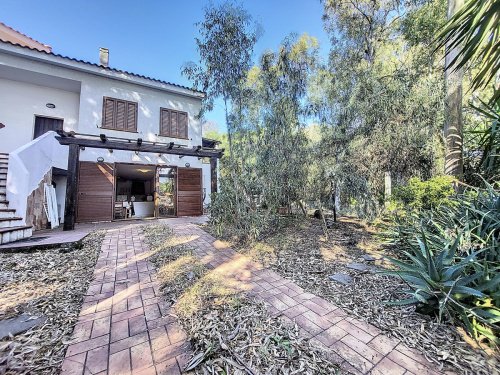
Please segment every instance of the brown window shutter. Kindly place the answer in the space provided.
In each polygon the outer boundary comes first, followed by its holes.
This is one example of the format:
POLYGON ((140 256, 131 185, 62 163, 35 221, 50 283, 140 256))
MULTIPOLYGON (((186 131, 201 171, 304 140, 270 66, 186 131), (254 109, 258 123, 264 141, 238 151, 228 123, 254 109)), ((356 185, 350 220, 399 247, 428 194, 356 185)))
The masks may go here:
POLYGON ((177 138, 188 139, 188 114, 185 112, 181 112, 165 108, 160 108, 160 131, 159 135, 168 137, 173 138, 177 138))
POLYGON ((168 109, 162 108, 160 110, 160 135, 169 137, 170 135, 170 112, 168 109))
POLYGON ((174 138, 178 138, 178 113, 174 111, 171 111, 171 134, 170 136, 174 138))
POLYGON ((131 102, 127 102, 127 123, 126 130, 133 132, 137 131, 137 103, 131 102))
POLYGON ((180 112, 178 117, 179 121, 179 133, 178 131, 179 138, 183 138, 187 139, 188 137, 188 117, 187 113, 183 112, 180 112))
POLYGON ((106 128, 114 128, 114 123, 115 113, 114 115, 115 109, 115 99, 105 97, 104 99, 103 108, 103 115, 102 126, 106 128))
POLYGON ((102 127, 110 129, 133 132, 137 131, 138 103, 112 98, 104 97, 103 102, 103 114, 102 127))
POLYGON ((126 102, 124 101, 118 100, 116 103, 116 113, 115 124, 114 128, 117 130, 126 130, 126 122, 125 124, 126 118, 126 102))

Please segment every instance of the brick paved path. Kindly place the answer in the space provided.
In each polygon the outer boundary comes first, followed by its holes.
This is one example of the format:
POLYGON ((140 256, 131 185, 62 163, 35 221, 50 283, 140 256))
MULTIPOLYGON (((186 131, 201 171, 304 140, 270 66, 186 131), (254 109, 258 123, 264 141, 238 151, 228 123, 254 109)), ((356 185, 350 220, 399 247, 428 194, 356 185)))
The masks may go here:
POLYGON ((73 333, 72 344, 68 347, 62 369, 62 374, 108 374, 112 375, 133 374, 141 375, 180 374, 180 367, 188 355, 189 349, 186 338, 166 304, 160 298, 159 285, 155 282, 153 268, 147 259, 149 254, 138 225, 131 225, 108 230, 94 273, 94 278, 85 297, 81 312, 73 333))
POLYGON ((225 246, 188 219, 170 219, 165 221, 178 236, 186 237, 184 242, 195 249, 195 254, 199 256, 205 264, 226 277, 228 283, 259 297, 268 305, 271 312, 286 319, 295 321, 305 335, 327 347, 331 354, 344 369, 354 373, 391 375, 430 374, 439 374, 438 368, 430 363, 417 351, 408 348, 397 340, 386 336, 377 328, 363 321, 350 317, 340 308, 313 294, 306 292, 295 283, 282 277, 276 272, 263 268, 246 257, 225 246))
MULTIPOLYGON (((111 375, 132 374, 179 374, 183 364, 189 356, 189 345, 172 312, 160 297, 159 286, 155 281, 153 268, 147 259, 149 254, 138 225, 132 225, 125 227, 110 229, 105 237, 95 271, 94 278, 89 288, 63 364, 62 374, 107 374, 111 375)), ((304 335, 322 344, 343 368, 354 373, 391 375, 430 374, 440 373, 418 352, 407 348, 396 340, 383 335, 377 328, 359 320, 347 316, 344 311, 323 299, 305 291, 290 280, 286 280, 274 271, 265 269, 248 258, 228 248, 194 224, 192 219, 166 219, 165 223, 169 225, 179 237, 186 237, 183 241, 195 249, 195 253, 209 267, 225 276, 228 284, 255 295, 265 301, 272 313, 296 322, 304 335)))

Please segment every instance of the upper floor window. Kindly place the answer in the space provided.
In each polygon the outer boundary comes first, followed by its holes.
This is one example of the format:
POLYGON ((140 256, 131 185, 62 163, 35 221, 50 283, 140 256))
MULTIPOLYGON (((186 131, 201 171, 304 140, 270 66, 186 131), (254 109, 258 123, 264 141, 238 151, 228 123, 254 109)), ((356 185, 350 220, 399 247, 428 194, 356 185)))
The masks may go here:
POLYGON ((188 139, 188 114, 185 112, 177 111, 170 109, 160 108, 160 131, 159 135, 173 138, 188 139))
POLYGON ((108 129, 123 131, 136 132, 137 130, 137 123, 138 103, 114 98, 104 97, 103 102, 103 114, 102 127, 108 129))

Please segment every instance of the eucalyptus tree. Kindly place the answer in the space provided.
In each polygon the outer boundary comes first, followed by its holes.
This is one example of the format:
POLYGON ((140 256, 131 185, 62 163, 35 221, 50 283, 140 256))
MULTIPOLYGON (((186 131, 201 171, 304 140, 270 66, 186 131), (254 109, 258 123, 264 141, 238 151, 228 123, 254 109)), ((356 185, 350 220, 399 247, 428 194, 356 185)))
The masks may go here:
POLYGON ((224 166, 224 170, 231 169, 232 174, 224 171, 225 179, 221 180, 221 188, 212 207, 211 216, 212 223, 222 232, 230 228, 241 236, 255 238, 263 233, 276 227, 281 209, 290 207, 293 202, 297 203, 305 197, 308 164, 315 161, 310 159, 309 146, 305 131, 307 125, 308 111, 307 89, 309 80, 317 66, 318 45, 316 39, 304 35, 298 38, 294 36, 287 37, 276 51, 266 51, 261 57, 258 64, 249 70, 244 84, 241 88, 241 106, 235 116, 241 115, 233 140, 233 148, 238 157, 238 163, 224 166), (227 182, 231 179, 237 181, 236 185, 227 182))
POLYGON ((252 55, 254 47, 260 33, 260 28, 249 13, 240 5, 231 1, 227 1, 217 5, 211 4, 205 8, 204 20, 196 24, 199 29, 199 36, 195 38, 199 56, 198 64, 191 62, 184 65, 182 73, 190 79, 196 88, 204 91, 207 95, 205 99, 201 114, 214 108, 215 99, 223 97, 229 145, 232 149, 232 138, 234 127, 230 114, 236 108, 240 106, 242 94, 241 89, 241 83, 245 78, 252 63, 252 55))
POLYGON ((328 69, 332 79, 319 107, 318 117, 323 126, 323 143, 330 150, 335 179, 341 190, 341 197, 349 202, 355 202, 363 213, 377 214, 377 208, 383 201, 384 172, 390 172, 396 183, 403 183, 412 176, 429 177, 441 162, 440 155, 439 133, 443 125, 443 85, 442 68, 439 64, 439 56, 433 56, 431 42, 436 31, 445 21, 445 5, 443 0, 435 0, 415 5, 409 3, 403 7, 399 1, 369 0, 324 0, 324 15, 325 27, 331 36, 332 44, 328 69))
POLYGON ((285 39, 277 51, 268 51, 263 54, 255 71, 252 100, 257 101, 258 107, 254 131, 258 134, 256 145, 258 151, 256 155, 257 171, 264 198, 269 205, 275 207, 288 207, 293 202, 298 202, 304 198, 307 178, 307 167, 309 163, 308 141, 304 130, 307 124, 308 112, 307 93, 308 83, 317 66, 318 56, 318 43, 316 39, 304 34, 298 38, 293 35, 285 39))

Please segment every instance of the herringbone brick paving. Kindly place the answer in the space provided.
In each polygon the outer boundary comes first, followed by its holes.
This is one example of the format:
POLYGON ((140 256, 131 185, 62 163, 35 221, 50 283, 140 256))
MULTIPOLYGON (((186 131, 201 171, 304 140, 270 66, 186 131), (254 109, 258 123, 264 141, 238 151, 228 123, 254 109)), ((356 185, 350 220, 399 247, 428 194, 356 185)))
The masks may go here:
MULTIPOLYGON (((87 294, 63 366, 62 374, 108 374, 112 375, 131 374, 179 374, 190 353, 189 344, 171 309, 162 299, 152 266, 147 259, 149 254, 139 225, 129 225, 108 230, 96 267, 94 277, 87 294)), ((186 243, 193 248, 195 253, 207 266, 225 277, 228 284, 257 297, 266 303, 271 313, 297 324, 301 329, 302 334, 323 345, 343 368, 356 374, 439 374, 438 370, 417 351, 408 348, 397 340, 387 337, 377 328, 363 321, 350 317, 340 308, 313 294, 307 292, 293 282, 237 253, 204 231, 189 218, 162 220, 186 243)))

